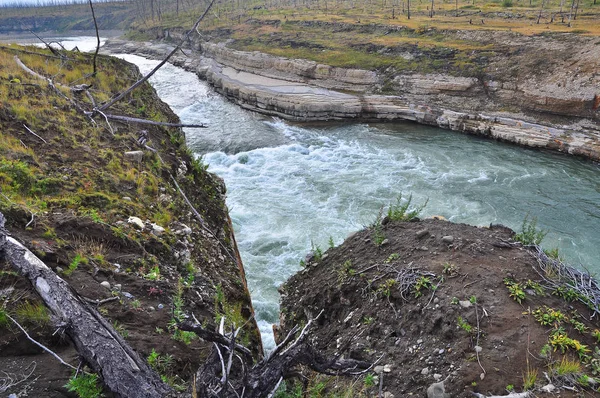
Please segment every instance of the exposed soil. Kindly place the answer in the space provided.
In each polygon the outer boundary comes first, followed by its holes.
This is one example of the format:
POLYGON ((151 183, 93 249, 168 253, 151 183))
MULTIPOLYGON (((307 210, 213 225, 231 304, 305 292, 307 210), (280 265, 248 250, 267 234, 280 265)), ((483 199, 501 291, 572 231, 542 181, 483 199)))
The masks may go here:
MULTIPOLYGON (((114 123, 114 136, 99 120, 97 128, 30 75, 16 71, 8 64, 0 66, 0 82, 9 89, 0 94, 0 210, 7 217, 7 230, 68 282, 74 291, 101 312, 144 359, 153 351, 172 358, 166 370, 161 371, 171 384, 186 388, 186 382, 203 362, 210 344, 188 336, 178 337, 175 324, 194 314, 205 326, 214 325, 218 316, 236 317, 240 325, 252 317, 252 308, 224 199, 225 189, 221 180, 208 172, 191 157, 180 129, 114 123), (23 130, 23 122, 14 112, 16 100, 43 116, 26 121, 46 142, 23 130), (173 175, 204 220, 204 226, 196 219, 172 182, 173 175), (144 149, 136 142, 145 129, 146 144, 156 150, 160 157, 147 149, 137 161, 124 153, 144 149), (133 216, 140 218, 141 227, 127 221, 133 216), (25 89, 12 85, 11 81, 26 83, 25 89)), ((0 255, 0 371, 0 394, 39 397, 73 397, 64 386, 73 372, 32 343, 4 314, 12 315, 35 338, 77 368, 80 363, 76 351, 61 327, 62 321, 49 314, 27 279, 15 273, 0 255), (27 375, 26 380, 10 387, 27 375)), ((176 122, 178 119, 147 83, 110 111, 119 114, 176 122)), ((137 68, 123 61, 101 56, 97 86, 105 76, 116 76, 111 89, 118 92, 139 78, 137 68)), ((259 332, 254 322, 246 322, 243 337, 257 357, 262 354, 259 332)), ((65 62, 64 68, 78 68, 81 64, 65 62)), ((7 52, 0 58, 12 61, 13 54, 7 52)), ((36 55, 24 62, 35 62, 36 55)))
MULTIPOLYGON (((515 391, 522 391, 527 369, 538 369, 536 389, 548 384, 543 372, 553 375, 549 366, 562 360, 561 350, 551 351, 548 358, 539 353, 548 341, 552 326, 541 326, 529 312, 547 306, 570 315, 577 310, 581 320, 589 329, 583 334, 575 331, 571 325, 562 324, 568 335, 586 345, 593 354, 596 341, 589 332, 598 326, 597 320, 589 321, 590 312, 585 306, 556 297, 546 288, 542 294, 524 286, 525 298, 520 304, 510 297, 505 282, 506 277, 522 284, 529 280, 544 283, 536 271, 538 263, 531 250, 511 241, 512 231, 502 226, 476 227, 431 219, 417 222, 392 222, 377 229, 367 229, 354 234, 341 245, 327 251, 320 259, 313 255, 305 269, 290 279, 282 288, 281 335, 295 324, 302 324, 323 310, 311 340, 317 347, 328 352, 390 366, 383 374, 383 392, 391 392, 395 397, 424 396, 428 387, 434 382, 444 380, 446 391, 453 397, 471 397, 471 392, 505 395, 512 385, 515 391), (430 288, 421 287, 419 298, 415 285, 402 285, 402 274, 424 275, 431 283, 430 288), (478 359, 475 346, 482 347, 478 359), (459 327, 460 318, 467 323, 459 327), (384 239, 379 247, 374 242, 384 239)), ((561 390, 558 396, 596 396, 577 385, 576 392, 561 390)), ((354 395, 372 396, 377 394, 377 384, 354 395)), ((577 355, 569 348, 564 355, 577 361, 577 355)), ((557 387, 568 382, 552 379, 557 387)), ((582 372, 592 376, 589 368, 582 367, 582 372)))

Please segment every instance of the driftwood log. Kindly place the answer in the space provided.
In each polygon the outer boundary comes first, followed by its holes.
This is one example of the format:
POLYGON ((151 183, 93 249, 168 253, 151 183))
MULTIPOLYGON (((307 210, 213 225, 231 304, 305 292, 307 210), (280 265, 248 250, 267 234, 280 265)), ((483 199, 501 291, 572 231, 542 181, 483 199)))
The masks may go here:
POLYGON ((5 218, 0 212, 0 252, 18 273, 28 278, 47 306, 58 319, 65 332, 73 341, 79 353, 93 370, 99 374, 106 385, 111 391, 124 397, 166 397, 172 394, 171 388, 162 382, 160 378, 95 309, 89 305, 71 288, 69 284, 59 277, 30 251, 13 238, 9 236, 4 228, 5 218))
POLYGON ((29 250, 9 235, 4 227, 5 218, 0 212, 0 258, 4 257, 18 273, 28 278, 48 308, 52 311, 59 326, 72 339, 78 352, 93 371, 99 374, 107 388, 120 397, 143 398, 175 397, 188 398, 236 397, 255 398, 271 396, 286 375, 290 374, 300 364, 320 373, 335 375, 357 375, 363 373, 373 365, 352 359, 327 358, 311 346, 307 341, 308 332, 315 319, 311 319, 295 338, 300 328, 294 327, 282 342, 263 360, 255 364, 249 349, 237 343, 236 338, 239 329, 228 334, 224 333, 223 320, 218 332, 206 330, 200 324, 188 322, 178 325, 181 330, 193 332, 206 341, 212 342, 214 346, 204 365, 195 375, 187 392, 178 394, 173 391, 126 342, 100 314, 71 288, 69 284, 57 275, 29 250))

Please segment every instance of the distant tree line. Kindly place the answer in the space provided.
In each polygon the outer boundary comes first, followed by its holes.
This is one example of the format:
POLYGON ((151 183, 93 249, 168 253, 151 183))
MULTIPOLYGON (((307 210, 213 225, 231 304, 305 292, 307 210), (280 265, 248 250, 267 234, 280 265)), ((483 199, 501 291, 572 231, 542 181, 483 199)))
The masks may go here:
MULTIPOLYGON (((70 5, 75 5, 89 2, 86 0, 34 0, 36 1, 28 0, 15 0, 13 1, 4 1, 0 2, 0 8, 27 8, 44 7, 48 7, 70 5)), ((93 0, 94 4, 101 3, 126 2, 130 2, 133 0, 93 0)))

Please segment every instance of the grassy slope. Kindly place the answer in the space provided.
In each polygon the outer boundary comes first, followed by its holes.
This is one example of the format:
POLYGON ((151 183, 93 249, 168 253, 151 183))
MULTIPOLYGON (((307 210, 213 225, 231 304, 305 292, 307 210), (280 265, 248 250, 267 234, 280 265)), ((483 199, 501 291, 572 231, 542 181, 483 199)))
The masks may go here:
MULTIPOLYGON (((197 350, 204 346, 199 341, 173 328, 173 322, 192 312, 203 322, 214 324, 222 315, 241 324, 251 315, 250 300, 231 248, 231 231, 223 199, 223 186, 189 153, 181 129, 111 123, 115 131, 114 137, 100 116, 94 125, 47 85, 19 68, 13 58, 15 54, 30 68, 64 85, 92 84, 90 91, 99 104, 138 80, 137 68, 120 60, 102 56, 98 58, 98 75, 91 78, 91 55, 68 53, 69 60, 53 59, 48 51, 32 48, 25 50, 15 47, 0 48, 0 211, 6 215, 10 232, 32 250, 85 297, 96 299, 116 296, 120 299, 102 306, 101 311, 127 333, 129 342, 146 357, 152 349, 174 356, 168 377, 187 377, 203 361, 197 350), (178 176, 179 183, 206 221, 206 225, 222 242, 205 233, 171 182, 170 175, 178 176), (146 150, 141 161, 126 158, 124 152, 141 149, 136 142, 141 128, 148 132, 148 145, 156 149, 158 154, 146 150), (149 227, 141 231, 126 222, 131 215, 165 227, 165 232, 156 236, 149 227), (134 296, 129 299, 98 285, 106 279, 134 296), (184 223, 192 228, 191 235, 174 234, 183 227, 178 223, 184 223), (174 252, 189 249, 189 258, 178 258, 174 252), (45 143, 26 130, 26 126, 44 139, 45 143), (223 252, 223 246, 229 247, 230 256, 223 252)), ((9 287, 0 297, 0 364, 6 351, 22 343, 21 335, 2 315, 7 312, 14 315, 50 345, 56 343, 47 321, 37 323, 31 314, 45 311, 27 283, 11 271, 9 265, 0 261, 0 291, 9 287)), ((171 122, 179 120, 146 83, 112 108, 111 113, 171 122)), ((258 332, 249 322, 243 339, 260 351, 258 332)), ((63 94, 75 97, 87 110, 92 108, 89 98, 65 90, 63 94)), ((44 373, 44 364, 40 362, 38 370, 44 373)))

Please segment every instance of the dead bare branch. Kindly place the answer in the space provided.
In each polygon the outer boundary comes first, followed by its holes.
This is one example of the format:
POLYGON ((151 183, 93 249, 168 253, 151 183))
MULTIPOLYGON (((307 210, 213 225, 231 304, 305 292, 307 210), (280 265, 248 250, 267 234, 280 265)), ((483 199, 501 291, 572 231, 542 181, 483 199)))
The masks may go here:
POLYGON ((37 364, 34 360, 30 365, 27 366, 24 371, 27 372, 27 370, 31 368, 31 370, 27 373, 22 375, 12 374, 2 371, 3 376, 0 376, 0 393, 6 392, 10 388, 14 387, 19 384, 25 381, 32 375, 36 368, 37 364))
POLYGON ((93 58, 93 71, 92 76, 95 77, 97 73, 97 63, 96 61, 100 46, 100 41, 98 27, 96 18, 92 2, 92 0, 89 0, 89 4, 91 11, 96 33, 97 43, 96 49, 93 58))
MULTIPOLYGON (((170 127, 193 128, 207 128, 207 126, 203 124, 188 124, 176 123, 160 122, 132 117, 116 115, 106 114, 106 117, 109 119, 127 122, 137 123, 144 124, 162 126, 170 127)), ((97 110, 98 114, 102 112, 102 108, 98 108, 97 110)))
POLYGON ((99 110, 103 111, 107 109, 122 99, 128 94, 134 90, 146 81, 160 69, 164 64, 168 62, 172 55, 176 53, 183 44, 189 39, 190 35, 194 32, 201 22, 205 17, 212 7, 215 0, 211 0, 211 1, 205 11, 198 19, 193 26, 184 36, 177 46, 167 55, 165 59, 158 64, 154 69, 127 89, 105 104, 100 107, 99 110))
POLYGON ((23 327, 13 318, 9 315, 10 314, 5 313, 5 316, 13 322, 26 336, 29 340, 53 356, 62 364, 74 370, 78 369, 77 368, 71 365, 66 362, 55 353, 51 350, 31 337, 23 327))
POLYGON ((36 137, 42 141, 47 144, 47 141, 43 138, 31 130, 27 125, 23 124, 24 127, 28 132, 36 137))

